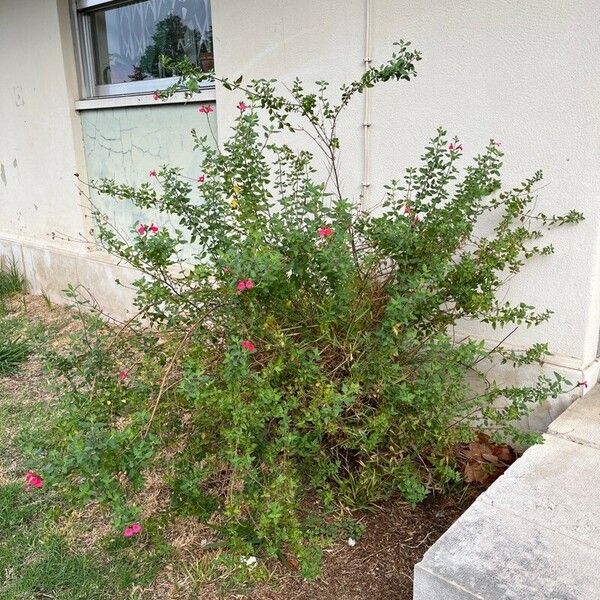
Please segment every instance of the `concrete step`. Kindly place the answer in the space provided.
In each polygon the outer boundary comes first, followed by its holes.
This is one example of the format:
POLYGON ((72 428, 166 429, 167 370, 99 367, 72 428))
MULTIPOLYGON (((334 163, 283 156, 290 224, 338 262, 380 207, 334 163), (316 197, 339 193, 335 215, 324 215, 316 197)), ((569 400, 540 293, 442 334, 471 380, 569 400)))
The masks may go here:
POLYGON ((600 392, 596 389, 577 401, 551 425, 543 444, 532 447, 499 478, 427 552, 421 562, 415 566, 414 600, 455 600, 476 598, 486 600, 600 600, 600 392))

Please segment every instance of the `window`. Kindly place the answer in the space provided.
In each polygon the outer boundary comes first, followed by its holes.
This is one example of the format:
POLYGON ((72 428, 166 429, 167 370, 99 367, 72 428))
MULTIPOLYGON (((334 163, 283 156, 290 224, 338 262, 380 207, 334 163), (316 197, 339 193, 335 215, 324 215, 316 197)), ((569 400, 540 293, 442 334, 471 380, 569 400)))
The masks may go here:
POLYGON ((76 7, 83 90, 86 97, 149 93, 172 84, 176 79, 176 74, 165 70, 159 60, 161 55, 177 58, 186 57, 205 72, 213 69, 212 32, 210 0, 77 0, 76 7))

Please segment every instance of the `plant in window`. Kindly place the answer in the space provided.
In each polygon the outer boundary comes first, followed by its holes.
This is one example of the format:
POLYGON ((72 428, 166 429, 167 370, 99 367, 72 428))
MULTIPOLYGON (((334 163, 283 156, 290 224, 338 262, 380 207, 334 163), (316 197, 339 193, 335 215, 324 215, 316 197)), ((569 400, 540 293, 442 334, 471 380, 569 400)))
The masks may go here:
MULTIPOLYGON (((142 209, 157 209, 179 224, 175 231, 161 225, 155 232, 121 236, 103 214, 96 213, 98 238, 106 250, 139 271, 135 301, 139 314, 117 331, 92 314, 68 353, 54 357, 54 364, 71 385, 61 431, 62 447, 53 450, 46 474, 85 498, 104 499, 116 508, 119 527, 126 527, 139 516, 127 499, 142 485, 145 470, 160 463, 166 471, 174 509, 206 521, 236 556, 298 558, 306 576, 322 542, 306 516, 338 507, 366 506, 402 494, 412 505, 460 480, 456 449, 485 431, 496 439, 535 440, 514 425, 538 403, 561 393, 568 384, 562 377, 542 375, 528 387, 503 386, 487 379, 477 365, 492 358, 519 366, 544 361, 545 343, 518 354, 500 345, 488 352, 480 340, 455 340, 451 329, 461 319, 478 319, 494 327, 535 325, 548 319, 551 313, 497 299, 503 280, 519 272, 525 262, 553 252, 540 242, 544 228, 578 222, 583 217, 575 211, 552 217, 534 211, 535 190, 542 177, 538 172, 514 189, 501 190, 502 151, 493 141, 461 172, 461 144, 440 128, 423 152, 421 165, 387 184, 381 212, 361 212, 343 193, 337 164, 339 116, 355 95, 381 82, 413 79, 420 55, 402 42, 389 61, 341 88, 331 101, 326 81, 309 92, 298 79, 283 96, 273 80, 236 81, 215 77, 223 87, 245 94, 231 136, 218 151, 206 138, 193 134, 203 155, 203 183, 192 184, 177 167, 165 166, 138 188, 106 180, 94 184, 99 192, 142 209), (318 178, 313 152, 277 142, 278 130, 306 133, 328 162, 328 178, 318 178), (482 215, 496 216, 496 227, 488 236, 475 233, 482 215)), ((183 72, 181 84, 195 92, 207 76, 190 64, 165 61, 165 67, 183 72)))
POLYGON ((161 62, 161 56, 165 56, 175 60, 179 60, 189 54, 193 56, 197 53, 196 49, 200 47, 202 35, 199 31, 189 28, 178 15, 171 14, 160 21, 156 23, 154 32, 152 36, 152 44, 148 45, 140 59, 139 63, 134 69, 143 75, 142 79, 146 77, 156 78, 174 76, 176 71, 164 68, 161 62))

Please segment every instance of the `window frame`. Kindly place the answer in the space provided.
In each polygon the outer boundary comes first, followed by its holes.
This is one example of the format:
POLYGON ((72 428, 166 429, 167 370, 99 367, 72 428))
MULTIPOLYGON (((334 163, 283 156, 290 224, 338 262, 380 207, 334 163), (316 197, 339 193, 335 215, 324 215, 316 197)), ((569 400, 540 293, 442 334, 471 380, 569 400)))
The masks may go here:
MULTIPOLYGON (((111 84, 96 84, 95 78, 94 52, 93 47, 90 16, 94 11, 112 7, 112 8, 132 3, 132 0, 73 0, 71 6, 80 84, 80 100, 92 100, 96 99, 147 95, 171 86, 179 81, 178 77, 159 78, 111 84)), ((214 89, 214 82, 203 82, 200 90, 209 90, 214 89)))

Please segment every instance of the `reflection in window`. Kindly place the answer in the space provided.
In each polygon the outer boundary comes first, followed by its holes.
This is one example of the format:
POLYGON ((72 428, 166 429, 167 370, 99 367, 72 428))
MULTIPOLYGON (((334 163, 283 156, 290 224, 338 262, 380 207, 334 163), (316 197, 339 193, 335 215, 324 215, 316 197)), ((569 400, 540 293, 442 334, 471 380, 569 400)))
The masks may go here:
POLYGON ((94 11, 90 16, 96 84, 102 85, 169 77, 175 74, 168 72, 158 63, 161 55, 177 58, 186 57, 204 71, 212 70, 213 64, 210 0, 144 0, 128 4, 94 11))

